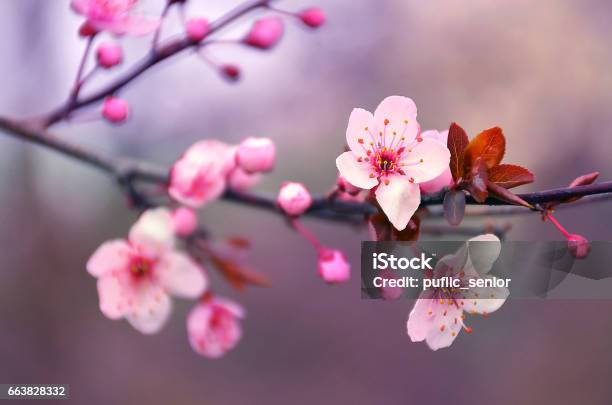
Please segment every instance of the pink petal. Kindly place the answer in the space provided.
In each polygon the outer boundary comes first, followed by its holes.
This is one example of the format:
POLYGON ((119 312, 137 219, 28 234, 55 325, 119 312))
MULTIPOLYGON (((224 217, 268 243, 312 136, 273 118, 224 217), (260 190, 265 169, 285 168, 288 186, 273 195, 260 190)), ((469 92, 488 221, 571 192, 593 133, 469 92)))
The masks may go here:
POLYGON ((378 184, 378 179, 370 177, 371 170, 369 164, 366 162, 357 162, 357 156, 351 152, 345 152, 336 159, 336 164, 340 173, 348 182, 357 187, 364 189, 370 189, 378 184))
POLYGON ((130 230, 128 239, 130 243, 149 258, 154 258, 158 257, 165 251, 172 248, 175 242, 174 225, 171 212, 166 208, 162 207, 145 211, 130 230))
POLYGON ((356 108, 351 112, 346 133, 346 141, 351 150, 358 156, 365 156, 365 149, 369 149, 369 145, 372 140, 372 134, 377 135, 379 130, 374 121, 374 116, 368 111, 360 108, 356 108), (369 131, 365 131, 367 127, 369 131), (360 139, 362 143, 359 142, 360 139))
POLYGON ((172 308, 172 304, 169 297, 160 286, 145 280, 143 280, 139 286, 134 297, 134 303, 130 311, 125 314, 125 317, 134 328, 144 334, 153 334, 159 332, 168 319, 172 308))
POLYGON ((122 269, 126 267, 129 259, 131 248, 125 240, 117 239, 103 243, 93 254, 88 261, 86 266, 88 273, 95 277, 100 277, 113 271, 122 269))
POLYGON ((431 327, 428 332, 425 340, 430 348, 434 351, 451 345, 463 327, 463 322, 461 318, 463 314, 463 310, 457 307, 453 301, 444 299, 442 304, 439 300, 432 300, 432 304, 431 327))
POLYGON ((447 187, 451 185, 453 180, 451 172, 448 166, 440 175, 433 179, 419 184, 421 191, 426 194, 431 194, 436 193, 447 187))
POLYGON ((413 343, 414 342, 424 341, 433 325, 433 318, 429 312, 430 310, 433 311, 432 306, 435 302, 435 300, 431 299, 433 292, 430 290, 422 292, 420 297, 416 301, 414 306, 410 313, 407 324, 407 332, 413 343))
POLYGON ((466 264, 465 272, 469 273, 473 272, 482 276, 483 275, 489 272, 495 262, 498 258, 501 251, 501 243, 498 237, 493 234, 484 234, 472 238, 467 241, 467 246, 469 254, 469 259, 466 264))
POLYGON ((160 20, 156 18, 145 17, 139 16, 129 16, 124 22, 124 32, 129 35, 136 36, 143 36, 153 32, 158 28, 160 24, 160 20))
POLYGON ((413 178, 415 183, 422 183, 433 179, 442 174, 445 170, 449 168, 450 157, 450 153, 447 146, 431 139, 423 139, 422 142, 415 143, 413 147, 406 151, 406 156, 400 163, 405 164, 404 169, 407 177, 413 178))
POLYGON ((420 127, 417 121, 417 108, 414 102, 410 98, 398 96, 391 96, 384 99, 377 108, 374 114, 375 121, 381 131, 385 132, 386 137, 385 141, 388 146, 392 142, 394 131, 396 137, 405 137, 405 144, 410 144, 415 137, 419 134, 420 127), (385 131, 385 120, 389 120, 385 131))
POLYGON ((128 303, 129 297, 124 290, 124 286, 119 277, 111 275, 104 275, 97 280, 97 287, 99 299, 99 306, 102 313, 110 319, 115 320, 122 318, 129 309, 129 305, 128 303))
POLYGON ((448 134, 448 130, 442 131, 432 130, 428 130, 421 133, 421 137, 424 139, 430 139, 435 140, 445 145, 447 145, 448 134))
POLYGON ((389 220, 397 230, 403 230, 407 225, 410 219, 417 209, 420 203, 420 191, 418 185, 409 181, 408 177, 396 175, 388 178, 390 184, 386 185, 382 180, 375 193, 378 202, 389 220))
MULTIPOLYGON (((465 299, 458 299, 457 301, 467 313, 477 313, 484 315, 494 312, 502 306, 509 295, 509 290, 504 287, 481 287, 479 288, 471 288, 463 293, 465 299)), ((496 279, 492 276, 486 276, 482 279, 496 279)))
POLYGON ((90 5, 91 1, 89 0, 71 0, 71 1, 70 5, 73 11, 77 13, 82 15, 86 15, 90 9, 90 5))
POLYGON ((205 291, 208 283, 204 273, 203 269, 188 256, 186 254, 174 252, 169 252, 162 257, 155 268, 155 273, 163 287, 172 295, 184 298, 197 298, 205 291))

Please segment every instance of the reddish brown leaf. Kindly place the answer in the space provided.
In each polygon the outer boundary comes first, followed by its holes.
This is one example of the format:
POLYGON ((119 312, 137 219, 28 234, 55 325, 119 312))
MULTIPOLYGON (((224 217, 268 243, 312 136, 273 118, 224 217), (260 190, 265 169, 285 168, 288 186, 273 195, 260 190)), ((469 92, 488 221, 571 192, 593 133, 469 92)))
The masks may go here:
POLYGON ((453 180, 457 181, 459 179, 463 176, 463 159, 464 151, 469 142, 468 137, 464 129, 457 124, 453 122, 450 126, 447 141, 447 147, 449 150, 451 155, 449 164, 453 180))
POLYGON ((595 181, 599 176, 599 172, 591 172, 593 173, 586 174, 578 177, 572 181, 569 185, 570 188, 579 186, 588 185, 589 185, 595 182, 595 181))
POLYGON ((488 171, 486 165, 478 158, 475 163, 469 175, 470 181, 469 180, 468 190, 472 196, 477 202, 482 203, 485 201, 488 196, 487 186, 488 180, 488 171))
POLYGON ((216 268, 217 268, 225 279, 235 288, 243 291, 246 285, 269 286, 270 283, 267 277, 259 273, 253 271, 232 261, 226 260, 213 256, 211 259, 216 268))
POLYGON ((492 167, 489 171, 489 181, 507 189, 534 182, 535 176, 527 169, 520 166, 508 164, 502 164, 492 167))
POLYGON ((457 226, 461 223, 463 218, 465 214, 465 207, 466 203, 465 196, 464 192, 460 190, 450 190, 445 194, 443 202, 444 210, 444 216, 449 224, 453 226, 457 226))
POLYGON ((517 205, 521 205, 528 208, 533 209, 534 207, 530 204, 515 194, 508 190, 492 182, 488 182, 487 187, 488 190, 491 195, 497 198, 517 205))
POLYGON ((420 229, 420 219, 417 215, 413 215, 413 216, 404 230, 398 231, 392 226, 392 240, 399 241, 414 241, 418 240, 420 229))
POLYGON ((469 172, 476 162, 477 159, 481 159, 485 166, 490 169, 500 163, 505 153, 505 138, 500 127, 493 127, 483 131, 470 141, 465 150, 464 157, 464 172, 469 172))
POLYGON ((227 243, 231 246, 237 248, 245 249, 250 248, 251 244, 251 242, 247 239, 243 237, 237 236, 235 237, 231 237, 226 239, 226 243, 227 243))

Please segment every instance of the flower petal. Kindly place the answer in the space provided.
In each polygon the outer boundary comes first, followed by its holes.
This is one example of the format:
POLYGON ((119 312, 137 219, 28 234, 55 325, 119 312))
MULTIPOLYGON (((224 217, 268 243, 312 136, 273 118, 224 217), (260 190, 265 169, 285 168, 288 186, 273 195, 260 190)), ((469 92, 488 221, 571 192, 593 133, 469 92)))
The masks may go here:
POLYGON ((125 293, 123 285, 118 277, 111 275, 104 275, 98 279, 97 286, 99 301, 99 307, 102 313, 108 318, 114 320, 122 318, 129 309, 128 302, 128 294, 125 293))
POLYGON ((135 329, 144 334, 153 334, 159 332, 168 319, 172 308, 172 304, 169 296, 165 293, 161 287, 152 283, 144 280, 141 285, 139 285, 134 298, 134 304, 131 310, 124 315, 128 321, 135 329))
POLYGON ((351 113, 346 132, 346 141, 351 150, 358 156, 365 156, 365 149, 369 149, 370 142, 374 141, 371 134, 376 135, 379 131, 375 123, 373 115, 367 110, 359 108, 355 108, 351 113))
POLYGON ((156 274, 160 282, 168 292, 172 295, 184 298, 196 298, 202 294, 207 287, 208 283, 203 271, 198 264, 185 254, 176 252, 169 252, 162 257, 155 268, 156 274))
POLYGON ((162 208, 151 209, 144 212, 130 230, 128 239, 133 246, 150 258, 157 258, 165 251, 172 248, 175 242, 174 230, 174 226, 171 212, 167 208, 161 207, 162 208))
POLYGON ((403 168, 407 176, 413 178, 416 183, 422 183, 433 179, 439 176, 449 167, 450 157, 450 153, 447 147, 439 142, 431 139, 424 139, 420 142, 416 142, 405 152, 405 156, 402 160, 403 168))
POLYGON ((406 176, 389 176, 389 184, 381 182, 375 193, 378 202, 390 221, 397 230, 403 230, 407 225, 420 203, 420 191, 418 185, 409 181, 406 176))
POLYGON ((433 300, 431 320, 432 326, 429 331, 425 340, 430 348, 435 351, 441 348, 449 347, 454 341, 463 327, 462 314, 463 316, 463 310, 457 307, 452 300, 433 300))
POLYGON ((417 108, 413 100, 409 98, 400 96, 391 96, 384 99, 377 108, 374 114, 374 118, 379 130, 385 132, 385 144, 389 146, 395 134, 395 138, 403 137, 406 144, 410 144, 416 137, 420 131, 420 127, 417 121, 417 108), (385 125, 386 120, 389 124, 385 125))
POLYGON ((476 273, 481 276, 482 276, 488 273, 499 256, 501 249, 501 243, 498 237, 493 234, 484 234, 476 237, 472 238, 467 241, 468 255, 469 259, 466 264, 465 272, 468 274, 476 273))
MULTIPOLYGON (((481 287, 477 288, 471 288, 464 293, 465 299, 461 299, 457 300, 460 305, 462 305, 463 309, 469 313, 478 313, 482 315, 489 314, 497 310, 502 306, 509 295, 509 290, 504 287, 481 287)), ((482 279, 491 279, 495 280, 496 278, 492 276, 486 276, 482 279)))
POLYGON ((119 239, 115 239, 104 243, 97 249, 87 262, 86 269, 93 277, 100 277, 115 270, 119 270, 127 266, 129 259, 129 255, 131 248, 125 240, 119 239))
POLYGON ((357 162, 358 157, 351 152, 345 152, 336 159, 336 164, 340 173, 348 182, 357 187, 365 189, 370 189, 378 184, 378 179, 370 177, 371 170, 368 163, 364 162, 357 162))
POLYGON ((422 292, 420 297, 416 301, 414 306, 409 315, 407 323, 407 332, 413 343, 422 341, 426 338, 433 323, 429 312, 432 308, 432 306, 435 302, 432 298, 433 294, 432 290, 427 290, 422 292))

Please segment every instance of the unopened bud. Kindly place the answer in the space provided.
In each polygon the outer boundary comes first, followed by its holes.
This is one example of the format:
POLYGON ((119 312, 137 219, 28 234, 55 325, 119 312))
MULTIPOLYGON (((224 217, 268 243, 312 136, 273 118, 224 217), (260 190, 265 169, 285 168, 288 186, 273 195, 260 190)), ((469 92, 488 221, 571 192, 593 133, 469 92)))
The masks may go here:
POLYGON ((103 117, 109 121, 113 123, 119 123, 124 121, 127 119, 129 112, 129 107, 128 103, 124 100, 119 98, 109 97, 104 102, 102 112, 103 117))
POLYGON ((205 38, 209 31, 209 25, 207 20, 203 18, 193 18, 188 20, 186 24, 186 33, 189 39, 195 42, 199 42, 205 38))
POLYGON ((121 47, 117 44, 109 42, 101 43, 98 48, 96 53, 98 64, 102 67, 107 69, 115 66, 121 63, 123 55, 121 47))
POLYGON ((236 153, 236 160, 239 166, 246 171, 252 173, 267 172, 273 169, 275 161, 275 146, 271 139, 267 138, 261 138, 249 137, 242 141, 239 146, 236 153))
POLYGON ((294 216, 298 216, 304 213, 309 208, 312 203, 312 197, 308 191, 301 183, 287 182, 281 188, 277 200, 278 205, 289 215, 294 216))
POLYGON ((304 24, 312 28, 317 28, 321 26, 325 21, 326 17, 322 9, 318 8, 309 8, 299 13, 299 17, 304 24))
POLYGON ((243 42, 247 45, 261 49, 269 49, 278 43, 283 34, 284 28, 281 19, 277 17, 269 17, 271 18, 266 18, 256 21, 250 31, 244 39, 243 42))
POLYGON ((574 258, 581 259, 586 257, 590 251, 590 244, 588 240, 582 236, 577 234, 570 234, 567 239, 568 248, 574 258))

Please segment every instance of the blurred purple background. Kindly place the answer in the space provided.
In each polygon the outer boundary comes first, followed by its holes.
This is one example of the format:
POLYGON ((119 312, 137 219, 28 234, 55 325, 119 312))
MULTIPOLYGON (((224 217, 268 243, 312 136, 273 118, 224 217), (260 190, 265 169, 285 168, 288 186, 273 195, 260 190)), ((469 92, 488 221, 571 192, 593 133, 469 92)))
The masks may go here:
MULTIPOLYGON (((423 344, 410 343, 404 328, 412 303, 360 300, 358 266, 360 240, 368 238, 365 230, 310 220, 306 223, 329 245, 344 249, 354 268, 352 282, 330 288, 317 275, 315 253, 277 216, 222 201, 204 209, 199 219, 218 236, 243 235, 253 240, 252 265, 270 277, 274 287, 235 293, 214 275, 215 289, 241 302, 248 311, 242 343, 222 360, 208 360, 193 353, 187 342, 184 320, 191 303, 178 302, 172 320, 158 336, 141 336, 125 322, 109 322, 98 310, 95 280, 84 271, 87 258, 102 241, 124 235, 135 218, 115 184, 103 173, 47 151, 4 136, 0 137, 0 383, 69 383, 74 403, 100 404, 389 403, 572 403, 605 404, 612 398, 612 322, 606 315, 612 308, 610 301, 511 301, 487 319, 470 318, 473 335, 462 334, 449 349, 432 352, 423 344)), ((314 33, 289 20, 282 44, 269 54, 224 44, 211 50, 220 59, 241 64, 245 78, 237 85, 229 85, 194 55, 185 54, 152 70, 121 93, 133 107, 133 120, 116 128, 102 122, 54 127, 61 136, 108 154, 141 157, 169 166, 190 143, 206 137, 235 142, 247 135, 271 136, 278 145, 278 168, 257 189, 273 195, 283 180, 305 182, 315 194, 327 192, 336 177, 335 158, 342 150, 347 119, 352 107, 372 108, 391 93, 410 96, 417 102, 422 128, 446 129, 452 120, 461 123, 471 135, 494 124, 503 127, 508 141, 506 161, 527 166, 537 174, 537 181, 524 190, 562 186, 578 175, 599 169, 603 179, 611 179, 612 73, 612 4, 606 1, 405 1, 337 0, 330 2, 282 1, 278 5, 296 11, 310 4, 325 7, 329 24, 314 33)), ((5 0, 0 3, 0 114, 23 116, 46 112, 66 98, 85 42, 75 35, 81 20, 69 10, 69 0, 5 0)), ((570 229, 596 240, 610 239, 610 208, 606 203, 559 212, 558 217, 570 229)), ((534 216, 514 218, 510 239, 557 239, 557 231, 534 216)), ((214 17, 238 2, 189 0, 188 14, 214 17)), ((150 39, 125 39, 128 63, 145 53, 150 39)), ((163 0, 143 0, 142 10, 158 13, 163 0)), ((240 36, 247 26, 239 24, 227 36, 240 36)), ((177 17, 171 16, 168 32, 179 28, 177 17)))

